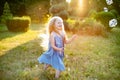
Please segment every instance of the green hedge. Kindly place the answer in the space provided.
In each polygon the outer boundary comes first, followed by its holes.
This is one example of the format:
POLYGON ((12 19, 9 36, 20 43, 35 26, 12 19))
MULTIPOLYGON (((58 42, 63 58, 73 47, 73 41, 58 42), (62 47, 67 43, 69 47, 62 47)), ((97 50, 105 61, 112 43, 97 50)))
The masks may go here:
POLYGON ((117 25, 120 29, 120 15, 117 19, 118 24, 117 25))
POLYGON ((113 28, 109 27, 109 20, 114 19, 112 18, 116 18, 114 14, 110 12, 101 12, 97 13, 97 15, 95 17, 96 20, 101 22, 105 27, 107 30, 111 30, 113 28))
POLYGON ((29 30, 29 28, 31 21, 29 17, 15 17, 12 19, 7 20, 7 23, 6 24, 9 31, 16 32, 25 32, 29 30))
POLYGON ((115 15, 116 18, 119 17, 119 13, 114 9, 110 10, 111 13, 115 15))

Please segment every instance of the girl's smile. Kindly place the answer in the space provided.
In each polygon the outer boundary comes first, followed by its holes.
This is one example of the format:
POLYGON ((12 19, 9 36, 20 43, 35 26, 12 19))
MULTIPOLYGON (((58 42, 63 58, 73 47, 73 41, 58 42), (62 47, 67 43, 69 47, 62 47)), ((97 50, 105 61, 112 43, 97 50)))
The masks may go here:
POLYGON ((61 30, 62 30, 63 25, 63 21, 58 19, 57 19, 55 23, 55 25, 56 29, 61 30))

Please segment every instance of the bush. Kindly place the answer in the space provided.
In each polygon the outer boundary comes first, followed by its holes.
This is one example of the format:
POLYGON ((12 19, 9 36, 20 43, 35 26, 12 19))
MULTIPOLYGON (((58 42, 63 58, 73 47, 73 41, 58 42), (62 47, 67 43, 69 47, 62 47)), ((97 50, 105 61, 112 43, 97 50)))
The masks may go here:
POLYGON ((82 21, 79 21, 72 19, 69 18, 67 21, 68 25, 67 29, 65 25, 65 29, 68 31, 74 32, 78 32, 80 28, 81 22, 82 21))
POLYGON ((113 19, 114 17, 115 19, 115 15, 113 13, 109 12, 101 12, 97 13, 97 15, 95 17, 96 20, 101 22, 105 27, 108 31, 112 29, 113 28, 109 27, 109 20, 113 19))
POLYGON ((102 36, 106 36, 106 32, 104 27, 105 26, 101 24, 96 22, 97 23, 93 24, 94 25, 90 27, 90 31, 92 31, 88 33, 92 35, 97 35, 97 36, 101 35, 102 36))
POLYGON ((106 34, 106 31, 104 25, 100 24, 102 23, 97 22, 93 19, 89 18, 87 18, 82 21, 77 20, 72 22, 71 23, 69 19, 69 26, 70 24, 69 29, 74 33, 83 34, 87 35, 100 36, 104 36, 105 38, 106 34))
POLYGON ((65 27, 64 25, 66 31, 71 31, 73 27, 74 23, 75 25, 75 20, 68 18, 66 21, 66 23, 64 23, 65 27), (66 25, 67 22, 67 26, 66 25))
POLYGON ((114 14, 116 18, 119 16, 118 12, 114 9, 110 10, 110 12, 114 14))
POLYGON ((7 20, 7 27, 9 31, 16 32, 24 32, 28 31, 30 23, 31 23, 30 20, 30 18, 28 17, 15 17, 12 19, 7 20))
POLYGON ((117 19, 118 24, 117 25, 120 29, 120 15, 117 19))
POLYGON ((94 18, 97 13, 97 11, 95 10, 90 10, 88 14, 88 17, 93 18, 94 18))
POLYGON ((80 31, 80 33, 90 35, 103 36, 107 35, 106 34, 106 32, 104 26, 105 25, 100 24, 102 23, 97 22, 93 19, 89 18, 86 18, 82 24, 84 24, 81 26, 83 26, 80 31))

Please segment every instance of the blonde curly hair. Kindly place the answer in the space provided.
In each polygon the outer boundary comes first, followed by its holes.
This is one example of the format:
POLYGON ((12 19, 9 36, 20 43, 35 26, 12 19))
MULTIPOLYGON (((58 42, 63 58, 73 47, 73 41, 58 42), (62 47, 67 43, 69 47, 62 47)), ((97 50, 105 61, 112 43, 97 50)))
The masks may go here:
MULTIPOLYGON (((55 16, 49 19, 51 20, 48 21, 47 30, 48 34, 52 34, 50 33, 53 32, 53 31, 59 34, 60 33, 56 30, 55 23, 57 19, 58 21, 58 19, 62 21, 63 22, 62 18, 58 16, 55 16)), ((63 23, 62 28, 63 33, 65 33, 64 29, 64 25, 63 23)))

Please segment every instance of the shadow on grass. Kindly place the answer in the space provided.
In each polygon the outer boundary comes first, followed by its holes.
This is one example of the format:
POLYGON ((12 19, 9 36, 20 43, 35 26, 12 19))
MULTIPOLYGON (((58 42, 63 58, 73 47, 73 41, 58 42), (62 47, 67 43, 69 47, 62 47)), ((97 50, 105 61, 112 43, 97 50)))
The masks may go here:
POLYGON ((40 71, 41 73, 41 71, 40 67, 42 66, 38 67, 38 63, 37 59, 43 51, 43 48, 39 45, 41 41, 39 40, 41 39, 35 39, 33 40, 32 40, 24 44, 18 46, 6 52, 5 55, 1 56, 0 57, 0 80, 30 80, 34 78, 35 78, 36 74, 37 76, 40 71))
POLYGON ((15 36, 21 34, 22 34, 26 32, 12 32, 8 31, 7 26, 4 24, 0 24, 0 41, 3 39, 15 36))
POLYGON ((10 38, 15 36, 18 35, 26 33, 24 32, 16 32, 4 31, 5 32, 0 32, 0 41, 6 38, 10 38))
MULTIPOLYGON (((1 24, 0 25, 0 40, 4 40, 2 39, 13 37, 17 35, 24 34, 26 32, 12 32, 8 31, 7 27, 5 26, 7 25, 1 24)), ((38 31, 38 33, 41 29, 43 32, 43 29, 45 33, 45 30, 42 28, 45 28, 45 24, 31 24, 29 28, 30 30, 34 31, 38 31)))

